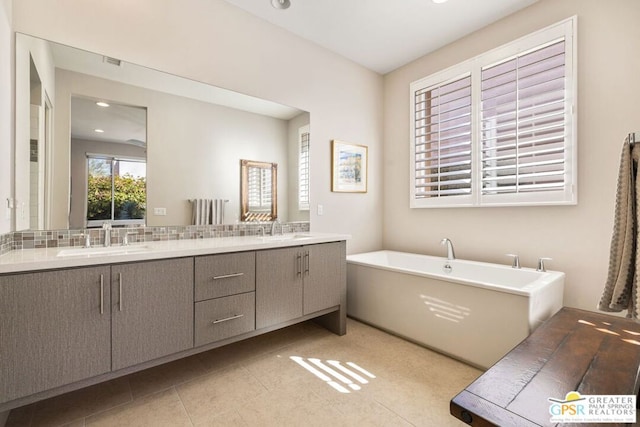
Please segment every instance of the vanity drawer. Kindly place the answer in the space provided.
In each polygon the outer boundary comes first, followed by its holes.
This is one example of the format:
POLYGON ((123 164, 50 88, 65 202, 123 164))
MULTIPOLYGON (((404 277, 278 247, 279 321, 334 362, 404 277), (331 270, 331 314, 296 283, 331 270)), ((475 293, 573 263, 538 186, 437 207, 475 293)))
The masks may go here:
POLYGON ((195 257, 195 301, 199 301, 254 291, 255 289, 255 252, 236 253, 195 257))
POLYGON ((238 335, 255 330, 255 291, 241 294, 199 302, 195 304, 195 331, 194 338, 196 347, 202 345, 238 335))

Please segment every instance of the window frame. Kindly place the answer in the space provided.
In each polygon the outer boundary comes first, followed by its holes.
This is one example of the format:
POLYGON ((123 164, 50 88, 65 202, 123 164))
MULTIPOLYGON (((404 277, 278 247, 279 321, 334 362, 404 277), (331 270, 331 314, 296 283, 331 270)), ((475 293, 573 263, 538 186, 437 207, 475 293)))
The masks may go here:
POLYGON ((298 209, 301 211, 310 211, 310 125, 306 125, 299 128, 298 133, 298 163, 297 161, 298 169, 298 182, 297 189, 298 209), (303 153, 303 135, 308 134, 307 149, 306 147, 307 166, 304 172, 301 165, 303 153), (307 198, 306 203, 302 198, 302 187, 301 183, 306 180, 306 190, 307 198))
POLYGON ((517 206, 562 205, 577 205, 577 117, 576 113, 577 97, 577 17, 574 16, 542 29, 411 83, 409 88, 410 108, 410 208, 475 207, 517 206), (561 39, 565 39, 565 96, 564 119, 564 187, 562 191, 553 191, 495 194, 482 194, 481 121, 481 74, 483 69, 499 64, 543 47, 561 39), (416 198, 416 113, 415 92, 462 78, 470 73, 472 86, 471 119, 471 195, 462 195, 416 198))
MULTIPOLYGON (((147 162, 146 158, 105 154, 90 153, 86 153, 85 162, 86 174, 85 181, 84 204, 84 220, 87 228, 100 227, 103 223, 108 222, 115 226, 138 225, 146 225, 147 210, 142 219, 114 219, 114 183, 115 178, 113 174, 113 161, 125 161, 143 163, 145 164, 145 171, 147 162), (111 205, 111 218, 107 220, 100 219, 88 220, 88 194, 89 164, 91 159, 101 159, 110 161, 111 187, 111 192, 112 196, 111 205)), ((146 171, 145 173, 145 184, 146 182, 146 171)), ((145 185, 145 193, 146 191, 146 183, 145 185)))

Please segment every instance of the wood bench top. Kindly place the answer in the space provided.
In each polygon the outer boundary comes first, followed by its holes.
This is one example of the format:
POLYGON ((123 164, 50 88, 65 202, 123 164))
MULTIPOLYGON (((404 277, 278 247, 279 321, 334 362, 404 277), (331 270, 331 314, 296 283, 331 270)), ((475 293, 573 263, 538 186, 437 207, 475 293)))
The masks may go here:
MULTIPOLYGON (((628 319, 576 309, 564 307, 486 372, 451 400, 450 411, 453 416, 473 426, 552 426, 548 398, 564 399, 567 393, 576 391, 583 395, 638 395, 638 370, 640 366, 640 324, 628 319)), ((625 424, 605 424, 611 426, 625 424)))

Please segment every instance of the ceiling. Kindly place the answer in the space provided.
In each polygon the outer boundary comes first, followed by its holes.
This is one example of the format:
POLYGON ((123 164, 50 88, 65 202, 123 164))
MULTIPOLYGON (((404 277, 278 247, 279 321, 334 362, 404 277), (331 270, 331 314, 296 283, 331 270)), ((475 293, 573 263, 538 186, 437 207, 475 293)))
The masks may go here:
POLYGON ((261 18, 339 54, 380 74, 385 74, 420 57, 532 4, 538 0, 451 0, 440 5, 428 0, 291 0, 291 6, 284 11, 271 7, 271 0, 224 0, 261 18))

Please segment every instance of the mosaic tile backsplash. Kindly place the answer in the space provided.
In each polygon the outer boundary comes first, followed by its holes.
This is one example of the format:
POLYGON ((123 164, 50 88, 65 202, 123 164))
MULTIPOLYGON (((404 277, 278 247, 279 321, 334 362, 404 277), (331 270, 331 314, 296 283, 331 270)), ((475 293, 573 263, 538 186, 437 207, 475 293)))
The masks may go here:
MULTIPOLYGON (((262 234, 269 235, 271 230, 271 223, 259 223, 244 223, 229 225, 206 225, 143 227, 133 227, 113 228, 111 232, 111 244, 116 245, 121 244, 126 234, 130 243, 136 243, 169 240, 179 240, 258 235, 262 234)), ((105 231, 100 228, 96 229, 56 230, 21 231, 0 235, 0 256, 12 250, 21 250, 43 248, 68 247, 82 247, 85 243, 85 233, 89 233, 92 246, 100 246, 104 244, 105 231)), ((310 232, 310 222, 290 222, 276 225, 276 229, 279 233, 281 226, 284 233, 293 233, 310 232)))

